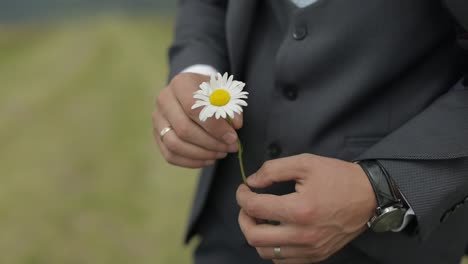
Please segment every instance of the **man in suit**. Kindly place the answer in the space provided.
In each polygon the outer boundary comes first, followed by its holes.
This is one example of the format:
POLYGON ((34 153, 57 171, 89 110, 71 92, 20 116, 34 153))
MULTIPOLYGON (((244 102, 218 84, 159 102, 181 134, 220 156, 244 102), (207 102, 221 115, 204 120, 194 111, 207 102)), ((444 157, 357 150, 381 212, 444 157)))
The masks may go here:
POLYGON ((468 6, 464 0, 443 1, 439 0, 366 0, 356 1, 334 0, 231 0, 182 0, 179 7, 175 39, 170 51, 170 84, 159 94, 153 118, 156 141, 168 162, 182 167, 203 168, 186 237, 187 241, 196 233, 203 238, 195 253, 195 263, 405 263, 459 263, 466 243, 468 212, 468 88, 462 80, 466 70, 465 41, 460 33, 467 24, 468 6), (192 110, 194 91, 215 72, 229 72, 247 83, 250 103, 243 116, 237 115, 231 127, 226 121, 211 119, 201 123, 197 110, 192 110), (243 141, 249 188, 241 183, 235 155, 238 137, 243 141), (272 220, 277 224, 268 224, 266 220, 272 220))

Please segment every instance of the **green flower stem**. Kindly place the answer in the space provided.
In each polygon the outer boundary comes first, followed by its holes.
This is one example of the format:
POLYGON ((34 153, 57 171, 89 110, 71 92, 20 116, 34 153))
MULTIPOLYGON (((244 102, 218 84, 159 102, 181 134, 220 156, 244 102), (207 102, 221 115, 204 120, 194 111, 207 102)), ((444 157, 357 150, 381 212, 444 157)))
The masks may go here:
POLYGON ((242 177, 244 184, 248 186, 247 182, 247 178, 245 173, 243 161, 243 148, 240 139, 237 140, 238 148, 238 157, 240 169, 242 177))
MULTIPOLYGON (((239 138, 238 138, 237 142, 238 148, 238 155, 239 165, 243 181, 244 184, 248 186, 247 182, 247 178, 245 172, 243 160, 243 147, 241 142, 239 138)), ((231 126, 234 127, 232 119, 228 117, 227 119, 226 119, 231 126)))

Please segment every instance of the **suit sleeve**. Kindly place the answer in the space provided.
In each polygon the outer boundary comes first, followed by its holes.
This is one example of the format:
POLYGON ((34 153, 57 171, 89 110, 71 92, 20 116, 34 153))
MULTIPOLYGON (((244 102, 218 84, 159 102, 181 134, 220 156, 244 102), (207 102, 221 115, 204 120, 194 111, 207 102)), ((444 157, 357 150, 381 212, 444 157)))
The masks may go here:
POLYGON ((201 64, 209 65, 220 71, 228 71, 228 59, 225 34, 225 19, 227 4, 227 0, 180 0, 179 5, 175 31, 175 38, 172 45, 169 50, 169 59, 170 69, 169 78, 171 79, 177 74, 192 65, 201 64))
MULTIPOLYGON (((441 96, 425 110, 362 154, 357 160, 374 159, 378 160, 396 183, 415 213, 417 221, 417 231, 420 239, 424 240, 455 211, 465 204, 468 206, 468 88, 461 81, 445 94, 441 96)), ((468 29, 468 0, 444 0, 447 7, 462 28, 468 29)))
POLYGON ((357 160, 375 159, 379 161, 395 182, 415 213, 417 220, 418 233, 421 239, 426 239, 437 226, 444 222, 449 215, 463 203, 468 204, 468 89, 460 82, 451 90, 437 99, 433 104, 398 129, 387 136, 360 156, 357 160))
POLYGON ((467 30, 468 30, 468 1, 464 0, 444 0, 445 5, 452 14, 459 24, 467 30))

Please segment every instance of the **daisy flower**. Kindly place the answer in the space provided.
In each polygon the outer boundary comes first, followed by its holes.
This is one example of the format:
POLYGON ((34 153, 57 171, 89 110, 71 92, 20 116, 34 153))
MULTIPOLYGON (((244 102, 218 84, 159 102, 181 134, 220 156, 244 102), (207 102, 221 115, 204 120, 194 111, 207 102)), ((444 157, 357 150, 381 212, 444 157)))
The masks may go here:
MULTIPOLYGON (((203 122, 214 116, 217 119, 222 118, 227 120, 232 126, 232 119, 234 119, 234 113, 241 114, 242 112, 242 106, 248 106, 244 99, 248 99, 248 92, 242 91, 246 84, 244 83, 233 79, 233 75, 229 76, 227 72, 222 76, 219 72, 215 75, 212 75, 209 83, 204 81, 199 87, 200 89, 195 92, 193 97, 197 99, 195 103, 192 107, 192 109, 203 107, 199 115, 199 119, 203 122)), ((247 186, 246 176, 243 163, 242 152, 242 144, 238 138, 238 155, 240 170, 243 181, 247 186)))
POLYGON ((195 92, 193 98, 198 99, 192 107, 192 109, 203 107, 199 115, 199 119, 204 122, 209 118, 215 116, 216 119, 222 118, 225 119, 228 117, 232 120, 234 117, 234 113, 241 114, 242 112, 242 106, 247 106, 245 99, 247 99, 248 92, 242 91, 246 84, 244 83, 233 79, 233 75, 229 76, 227 72, 223 76, 219 73, 216 76, 212 74, 210 82, 204 82, 200 85, 200 89, 195 92))

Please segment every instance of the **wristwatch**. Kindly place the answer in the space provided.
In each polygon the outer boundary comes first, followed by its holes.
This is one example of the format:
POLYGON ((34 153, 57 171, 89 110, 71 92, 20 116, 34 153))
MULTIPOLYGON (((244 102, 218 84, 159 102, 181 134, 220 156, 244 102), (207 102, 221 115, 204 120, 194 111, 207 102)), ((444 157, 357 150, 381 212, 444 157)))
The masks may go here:
POLYGON ((374 215, 367 223, 368 227, 375 232, 386 232, 400 227, 404 219, 408 206, 404 203, 404 199, 391 178, 390 178, 385 169, 381 166, 379 162, 375 160, 364 160, 358 162, 368 177, 376 196, 377 204, 374 215))

